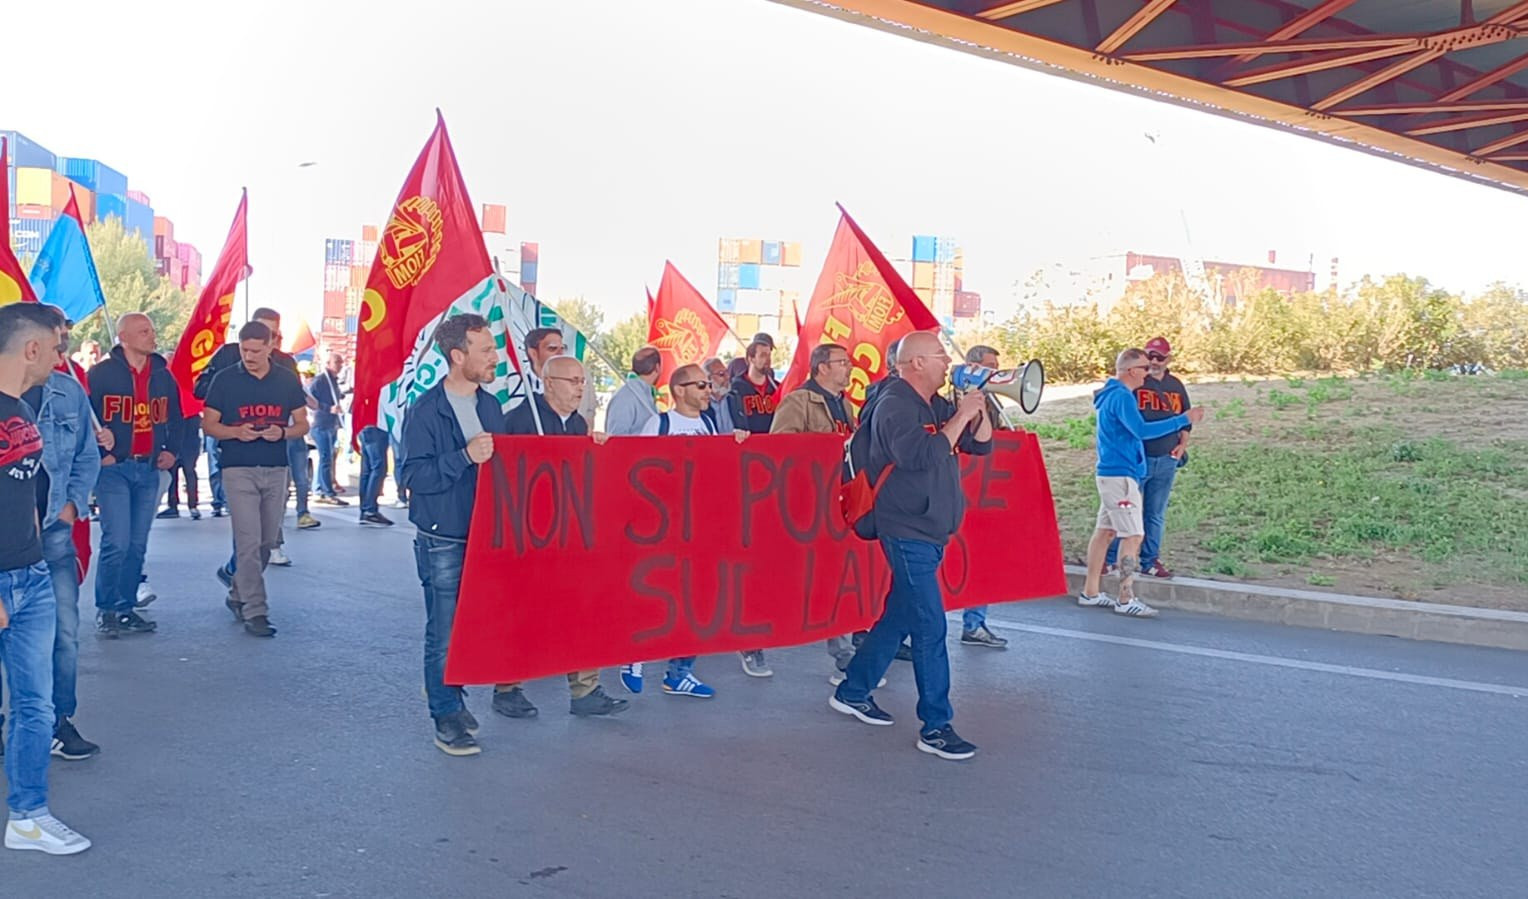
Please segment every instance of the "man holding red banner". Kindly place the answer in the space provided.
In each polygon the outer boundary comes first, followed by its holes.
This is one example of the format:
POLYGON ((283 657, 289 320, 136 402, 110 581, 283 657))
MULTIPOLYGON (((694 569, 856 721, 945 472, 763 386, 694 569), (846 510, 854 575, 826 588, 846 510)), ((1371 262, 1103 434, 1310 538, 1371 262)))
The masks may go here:
POLYGON ((891 726, 893 717, 877 706, 870 692, 889 667, 904 637, 911 636, 914 675, 919 694, 917 713, 922 722, 917 748, 941 758, 957 760, 972 758, 978 749, 953 730, 945 612, 938 571, 948 539, 957 531, 966 511, 957 452, 983 456, 992 450, 992 427, 984 412, 985 399, 979 392, 964 395, 949 417, 938 414, 930 399, 944 386, 950 360, 934 332, 912 332, 901 341, 898 357, 899 378, 887 381, 863 427, 870 428, 869 472, 874 483, 889 465, 872 511, 876 531, 893 577, 884 612, 860 646, 829 703, 833 709, 870 725, 891 726))
POLYGON ((486 318, 472 313, 447 317, 436 329, 433 340, 448 362, 448 375, 418 398, 406 414, 403 431, 404 461, 399 481, 412 492, 408 516, 417 529, 414 543, 417 572, 423 589, 427 616, 424 649, 424 680, 430 713, 435 725, 435 746, 451 756, 468 756, 482 752, 475 736, 479 724, 465 706, 463 688, 444 684, 444 672, 458 600, 479 466, 493 458, 493 435, 507 433, 499 401, 480 386, 494 381, 499 355, 486 318))
MULTIPOLYGON (((539 374, 540 390, 532 393, 526 402, 519 405, 505 417, 506 432, 515 435, 570 436, 589 436, 588 424, 578 410, 582 402, 585 388, 585 372, 582 363, 570 356, 557 356, 543 360, 539 374)), ((629 705, 629 701, 608 696, 599 682, 598 668, 568 673, 567 678, 571 696, 570 714, 581 717, 606 716, 623 712, 629 705)), ((496 684, 493 705, 494 711, 512 718, 533 718, 540 712, 524 693, 522 682, 496 684)), ((609 435, 597 432, 593 436, 596 445, 605 443, 609 435)))

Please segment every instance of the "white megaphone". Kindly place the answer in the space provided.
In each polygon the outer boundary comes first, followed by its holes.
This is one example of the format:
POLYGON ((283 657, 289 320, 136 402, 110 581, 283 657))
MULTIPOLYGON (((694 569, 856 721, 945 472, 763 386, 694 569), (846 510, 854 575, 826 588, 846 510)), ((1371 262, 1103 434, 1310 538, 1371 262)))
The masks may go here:
POLYGON ((1031 414, 1038 408, 1044 386, 1044 371, 1042 363, 1036 358, 1017 369, 995 369, 975 364, 966 364, 955 368, 951 373, 951 383, 957 390, 964 391, 976 390, 1007 397, 1017 403, 1026 414, 1031 414))

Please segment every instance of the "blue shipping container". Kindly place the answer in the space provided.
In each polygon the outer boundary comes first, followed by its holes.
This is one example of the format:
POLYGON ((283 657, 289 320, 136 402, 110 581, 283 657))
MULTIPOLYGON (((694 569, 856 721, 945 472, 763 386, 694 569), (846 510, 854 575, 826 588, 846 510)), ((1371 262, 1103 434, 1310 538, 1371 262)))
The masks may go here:
POLYGON ((780 242, 776 241, 766 241, 763 243, 762 256, 762 264, 773 266, 777 266, 781 264, 782 251, 780 242))
POLYGON ((748 263, 739 265, 737 286, 741 289, 759 289, 760 283, 760 272, 758 264, 748 263))
POLYGON ((937 241, 935 237, 929 236, 914 236, 912 257, 914 262, 935 262, 937 253, 937 241))
POLYGON ((936 253, 936 262, 941 263, 948 263, 953 261, 956 247, 955 242, 953 238, 939 238, 937 242, 936 253))
POLYGON ((719 288, 717 296, 717 309, 721 312, 731 312, 735 311, 737 298, 737 291, 733 288, 719 288))
MULTIPOLYGON (((100 195, 112 195, 120 197, 125 201, 128 181, 125 175, 96 160, 63 157, 59 159, 56 170, 100 195)), ((99 212, 98 219, 105 218, 99 212)))
POLYGON ((57 163, 57 157, 50 151, 20 133, 13 131, 0 131, 0 136, 6 137, 8 159, 11 166, 32 167, 54 169, 57 163))
POLYGON ((127 215, 125 224, 129 232, 136 232, 144 242, 147 247, 152 247, 154 242, 154 211, 152 207, 131 200, 127 200, 127 215))
POLYGON ((10 233, 13 246, 17 255, 29 269, 51 232, 54 223, 54 219, 26 219, 12 218, 10 222, 10 233))
POLYGON ((345 329, 346 333, 353 334, 357 332, 357 328, 358 316, 345 316, 345 329))
POLYGON ((127 227, 127 202, 124 195, 97 194, 96 215, 97 221, 104 222, 110 217, 115 216, 127 227))
POLYGON ((739 286, 739 265, 736 263, 724 263, 719 266, 718 282, 718 286, 724 288, 735 288, 739 286))
POLYGON ((526 283, 536 283, 538 280, 538 262, 522 262, 521 266, 520 277, 522 285, 526 283))

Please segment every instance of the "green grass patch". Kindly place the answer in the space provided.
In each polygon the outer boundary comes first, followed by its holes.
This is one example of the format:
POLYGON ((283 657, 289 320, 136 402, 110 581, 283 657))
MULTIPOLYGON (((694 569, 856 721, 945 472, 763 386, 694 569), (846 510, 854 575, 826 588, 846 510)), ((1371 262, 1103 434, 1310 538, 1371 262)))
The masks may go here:
POLYGON ((1096 414, 1091 413, 1085 417, 1071 417, 1056 423, 1038 422, 1026 424, 1026 427, 1042 439, 1064 441, 1071 449, 1084 449, 1093 446, 1096 429, 1096 414))

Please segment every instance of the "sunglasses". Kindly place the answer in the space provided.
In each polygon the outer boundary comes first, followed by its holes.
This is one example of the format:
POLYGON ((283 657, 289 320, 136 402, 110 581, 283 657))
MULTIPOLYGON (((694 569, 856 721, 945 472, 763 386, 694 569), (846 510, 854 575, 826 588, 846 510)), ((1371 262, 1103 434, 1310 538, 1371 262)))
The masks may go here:
POLYGON ((1168 356, 1160 353, 1152 352, 1148 352, 1146 355, 1149 360, 1159 362, 1168 360, 1168 356))
POLYGON ((703 380, 699 381, 681 382, 674 386, 681 387, 702 387, 710 389, 712 383, 708 380, 703 380))

